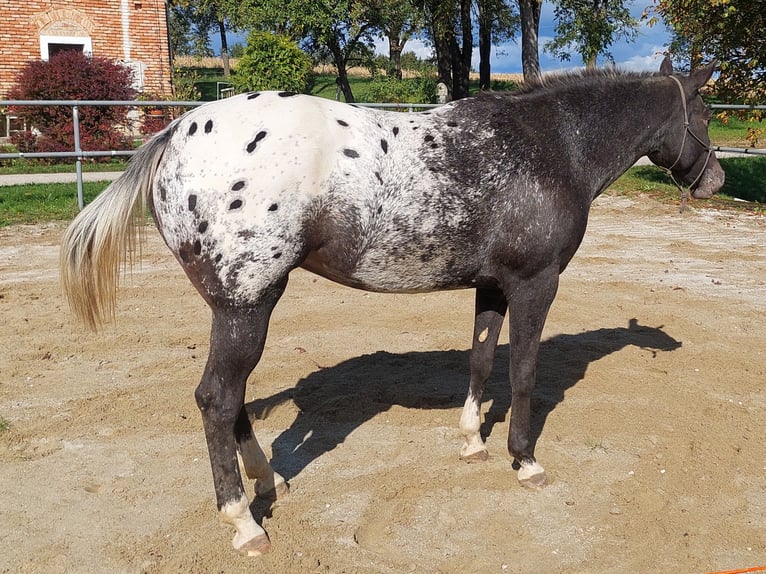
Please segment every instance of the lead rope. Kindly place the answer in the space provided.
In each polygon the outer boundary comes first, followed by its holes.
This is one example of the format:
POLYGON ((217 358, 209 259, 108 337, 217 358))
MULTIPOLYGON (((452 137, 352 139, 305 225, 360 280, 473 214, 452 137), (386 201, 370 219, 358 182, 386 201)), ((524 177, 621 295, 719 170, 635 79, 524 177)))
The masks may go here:
POLYGON ((690 130, 689 126, 687 106, 685 94, 681 82, 676 77, 671 75, 670 77, 678 86, 681 94, 681 98, 684 117, 684 132, 681 146, 677 158, 669 168, 662 168, 669 176, 681 193, 681 206, 679 212, 682 213, 685 211, 689 190, 699 181, 706 169, 713 151, 712 147, 705 143, 690 130), (690 185, 685 188, 678 182, 672 173, 672 170, 681 159, 684 150, 687 134, 689 134, 703 146, 708 152, 705 162, 699 174, 690 185))

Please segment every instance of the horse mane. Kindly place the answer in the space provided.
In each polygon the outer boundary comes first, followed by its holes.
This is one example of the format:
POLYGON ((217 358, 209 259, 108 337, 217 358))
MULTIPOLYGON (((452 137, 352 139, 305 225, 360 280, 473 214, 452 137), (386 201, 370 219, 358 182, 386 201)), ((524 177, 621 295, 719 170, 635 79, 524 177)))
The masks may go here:
POLYGON ((517 88, 509 92, 509 95, 518 96, 545 91, 553 91, 586 82, 592 84, 605 85, 619 79, 643 79, 656 76, 657 72, 641 72, 627 71, 612 66, 603 68, 583 69, 545 74, 529 81, 526 81, 517 88))

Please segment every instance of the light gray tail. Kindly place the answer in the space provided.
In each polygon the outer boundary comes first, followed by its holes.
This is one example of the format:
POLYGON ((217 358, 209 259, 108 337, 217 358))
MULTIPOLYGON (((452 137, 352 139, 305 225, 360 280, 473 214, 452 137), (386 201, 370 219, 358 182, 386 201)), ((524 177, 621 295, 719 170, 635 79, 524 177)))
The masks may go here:
POLYGON ((153 179, 172 132, 169 127, 143 145, 132 158, 125 172, 80 212, 68 227, 62 239, 60 251, 60 276, 64 293, 75 316, 94 330, 114 317, 117 289, 122 262, 127 258, 133 265, 135 250, 142 240, 146 214, 146 200, 152 188, 153 179))

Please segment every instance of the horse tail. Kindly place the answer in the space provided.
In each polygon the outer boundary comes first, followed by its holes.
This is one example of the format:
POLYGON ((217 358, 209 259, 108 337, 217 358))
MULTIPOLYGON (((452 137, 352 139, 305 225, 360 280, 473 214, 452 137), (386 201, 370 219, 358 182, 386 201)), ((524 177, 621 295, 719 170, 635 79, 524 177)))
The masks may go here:
POLYGON ((143 240, 143 228, 146 221, 146 203, 158 165, 167 146, 172 130, 166 129, 142 146, 131 159, 124 173, 82 210, 70 224, 63 236, 60 251, 60 273, 62 288, 73 314, 93 330, 113 319, 115 314, 116 294, 122 262, 127 259, 132 267, 136 250, 143 240))

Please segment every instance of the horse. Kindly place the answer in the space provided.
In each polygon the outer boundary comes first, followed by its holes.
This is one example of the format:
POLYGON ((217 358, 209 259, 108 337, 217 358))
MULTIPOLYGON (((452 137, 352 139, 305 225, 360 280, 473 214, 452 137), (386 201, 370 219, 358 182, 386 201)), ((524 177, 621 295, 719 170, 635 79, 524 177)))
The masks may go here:
POLYGON ((233 548, 254 557, 270 550, 270 539, 251 513, 238 462, 255 482, 255 495, 270 501, 288 494, 288 484, 271 467, 255 435, 244 406, 246 381, 261 357, 270 316, 287 285, 289 273, 298 266, 346 286, 384 293, 414 293, 454 289, 475 289, 475 318, 470 355, 468 394, 458 423, 464 438, 459 457, 470 462, 488 458, 480 432, 480 402, 506 314, 510 325, 511 419, 507 445, 522 485, 539 489, 548 482, 544 468, 536 459, 530 431, 530 403, 542 330, 560 278, 584 236, 591 202, 644 154, 698 198, 709 198, 723 186, 724 172, 711 148, 707 130, 710 114, 698 93, 714 72, 715 62, 686 75, 675 74, 667 58, 657 73, 601 70, 550 76, 512 93, 489 92, 421 113, 384 112, 288 92, 253 92, 200 106, 184 114, 138 149, 123 175, 85 207, 64 232, 61 249, 61 282, 73 314, 94 330, 114 317, 117 284, 125 258, 131 261, 142 236, 147 204, 160 235, 212 312, 209 357, 194 396, 202 415, 220 520, 234 527, 233 548))

